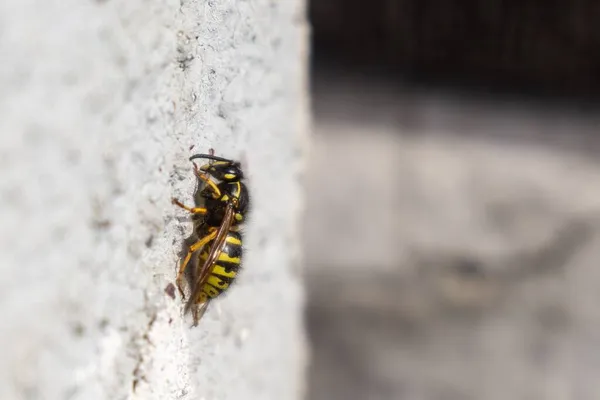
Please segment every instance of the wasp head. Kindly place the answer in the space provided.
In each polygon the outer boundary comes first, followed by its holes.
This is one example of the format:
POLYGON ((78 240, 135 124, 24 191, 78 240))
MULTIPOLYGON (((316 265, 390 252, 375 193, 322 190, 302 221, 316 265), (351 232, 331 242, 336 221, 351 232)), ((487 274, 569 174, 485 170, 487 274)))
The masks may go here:
POLYGON ((199 167, 200 170, 209 174, 215 178, 222 181, 229 182, 238 181, 244 178, 243 172, 241 168, 241 164, 238 162, 211 155, 200 154, 192 157, 189 159, 200 158, 206 158, 212 161, 199 167))

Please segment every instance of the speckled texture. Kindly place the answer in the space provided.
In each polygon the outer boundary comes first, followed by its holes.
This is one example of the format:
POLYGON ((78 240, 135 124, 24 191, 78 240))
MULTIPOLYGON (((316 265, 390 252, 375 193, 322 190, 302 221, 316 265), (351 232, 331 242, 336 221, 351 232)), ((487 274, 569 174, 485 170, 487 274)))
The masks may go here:
POLYGON ((300 181, 308 127, 306 88, 307 31, 302 1, 143 1, 139 0, 75 1, 10 0, 0 4, 0 52, 5 55, 0 67, 0 164, 3 173, 0 183, 0 299, 2 356, 0 360, 0 399, 300 399, 303 389, 305 355, 301 316, 303 293, 298 269, 297 226, 302 206, 300 181), (247 230, 245 269, 232 293, 214 303, 198 328, 190 329, 191 319, 182 317, 182 302, 167 296, 162 289, 174 279, 181 242, 192 231, 185 214, 170 205, 172 195, 189 203, 195 184, 187 158, 195 151, 205 151, 210 147, 226 157, 245 157, 255 206, 247 230))

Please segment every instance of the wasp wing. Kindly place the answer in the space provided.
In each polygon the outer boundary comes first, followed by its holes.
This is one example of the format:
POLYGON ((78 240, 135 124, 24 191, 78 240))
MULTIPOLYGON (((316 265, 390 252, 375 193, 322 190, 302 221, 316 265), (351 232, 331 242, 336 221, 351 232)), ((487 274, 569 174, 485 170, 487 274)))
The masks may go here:
POLYGON ((209 303, 208 301, 202 304, 198 308, 194 310, 194 316, 193 314, 194 322, 194 326, 197 326, 200 320, 208 308, 209 303))
POLYGON ((195 299, 202 286, 210 274, 211 268, 216 261, 225 243, 228 231, 232 225, 235 213, 233 203, 229 202, 222 222, 218 230, 212 246, 207 258, 202 266, 199 270, 196 280, 194 288, 192 292, 191 299, 195 299))

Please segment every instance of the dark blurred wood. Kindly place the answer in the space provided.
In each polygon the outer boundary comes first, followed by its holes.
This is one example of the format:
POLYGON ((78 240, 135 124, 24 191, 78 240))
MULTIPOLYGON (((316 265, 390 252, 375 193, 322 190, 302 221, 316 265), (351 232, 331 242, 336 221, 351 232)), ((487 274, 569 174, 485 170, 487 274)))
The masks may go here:
POLYGON ((380 63, 390 65, 405 71, 432 76, 467 78, 497 83, 534 86, 560 92, 597 93, 600 85, 600 3, 590 0, 551 1, 531 0, 375 0, 371 2, 356 0, 312 0, 310 11, 317 57, 324 55, 340 59, 349 64, 365 64, 380 63))

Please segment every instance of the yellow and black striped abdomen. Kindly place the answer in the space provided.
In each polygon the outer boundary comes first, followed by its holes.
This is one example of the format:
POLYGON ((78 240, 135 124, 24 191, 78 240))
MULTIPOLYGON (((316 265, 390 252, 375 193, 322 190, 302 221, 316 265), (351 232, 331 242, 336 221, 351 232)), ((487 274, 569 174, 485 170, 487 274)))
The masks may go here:
MULTIPOLYGON (((209 298, 214 298, 218 296, 226 290, 236 277, 241 265, 242 251, 242 241, 241 234, 233 231, 229 231, 226 237, 224 246, 211 270, 207 279, 200 290, 200 300, 205 302, 209 298)), ((214 242, 210 242, 202 251, 199 257, 199 265, 203 265, 207 258, 211 248, 214 242)))

